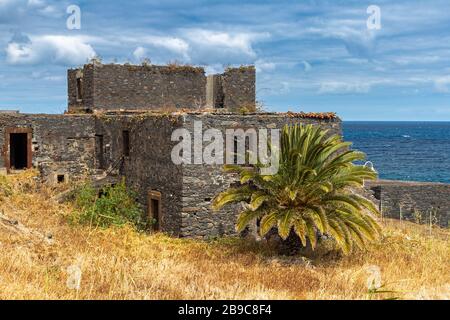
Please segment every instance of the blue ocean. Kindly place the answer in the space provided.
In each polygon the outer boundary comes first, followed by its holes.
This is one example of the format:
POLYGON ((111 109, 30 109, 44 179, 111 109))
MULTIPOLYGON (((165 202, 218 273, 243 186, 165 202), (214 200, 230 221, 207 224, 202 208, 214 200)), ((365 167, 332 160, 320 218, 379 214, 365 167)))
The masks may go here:
POLYGON ((353 142, 352 148, 365 152, 369 161, 373 162, 375 168, 379 173, 380 179, 388 179, 450 183, 450 122, 363 122, 343 121, 344 140, 353 142))

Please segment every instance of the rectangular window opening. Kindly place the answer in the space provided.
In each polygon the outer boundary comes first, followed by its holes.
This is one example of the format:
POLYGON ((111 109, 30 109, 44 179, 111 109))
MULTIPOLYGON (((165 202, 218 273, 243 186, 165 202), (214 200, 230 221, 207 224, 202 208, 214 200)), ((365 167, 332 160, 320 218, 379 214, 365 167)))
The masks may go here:
POLYGON ((103 135, 97 135, 95 136, 96 142, 95 148, 96 152, 97 166, 98 169, 105 169, 104 156, 104 139, 103 135))
POLYGON ((58 174, 57 177, 57 182, 58 184, 63 183, 65 183, 65 175, 63 174, 58 174))
POLYGON ((233 153, 233 164, 238 164, 238 137, 235 136, 234 138, 233 153))
POLYGON ((81 100, 83 99, 82 88, 82 80, 81 78, 77 78, 76 82, 77 88, 77 100, 81 100))
POLYGON ((129 132, 128 130, 124 130, 122 133, 123 145, 123 154, 125 157, 129 157, 130 155, 130 137, 129 132))

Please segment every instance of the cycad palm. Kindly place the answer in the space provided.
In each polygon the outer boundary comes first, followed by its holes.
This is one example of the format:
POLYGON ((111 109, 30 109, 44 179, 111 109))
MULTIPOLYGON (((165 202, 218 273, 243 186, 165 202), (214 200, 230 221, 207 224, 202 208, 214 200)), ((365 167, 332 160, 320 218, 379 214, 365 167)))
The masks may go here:
POLYGON ((229 189, 221 193, 214 199, 213 208, 217 210, 230 203, 245 203, 244 210, 238 215, 237 230, 242 232, 249 223, 260 218, 260 233, 263 237, 272 227, 277 227, 280 236, 285 240, 293 229, 304 246, 309 238, 313 249, 316 245, 316 232, 331 235, 346 254, 355 246, 363 249, 369 241, 375 240, 380 233, 380 228, 373 216, 378 214, 378 210, 371 201, 355 193, 354 189, 363 188, 363 180, 374 180, 377 174, 369 168, 353 164, 356 160, 364 160, 365 154, 348 149, 351 143, 341 141, 338 135, 327 136, 327 132, 316 126, 293 125, 284 127, 281 136, 280 164, 278 173, 274 175, 262 175, 258 167, 250 168, 235 166, 224 166, 226 171, 237 171, 240 175, 240 185, 229 189))

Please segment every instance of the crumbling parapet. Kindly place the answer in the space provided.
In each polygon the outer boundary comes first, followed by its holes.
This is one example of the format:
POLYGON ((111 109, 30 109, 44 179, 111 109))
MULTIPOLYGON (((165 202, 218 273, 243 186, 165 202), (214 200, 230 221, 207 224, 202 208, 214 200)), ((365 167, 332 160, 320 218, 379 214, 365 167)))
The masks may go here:
POLYGON ((205 70, 201 67, 174 65, 161 66, 151 65, 127 65, 90 63, 79 69, 68 70, 68 113, 90 113, 98 111, 141 110, 200 110, 207 108, 224 109, 234 112, 240 112, 243 108, 247 111, 253 111, 255 106, 255 70, 254 66, 234 68, 227 68, 223 74, 205 76, 205 70))

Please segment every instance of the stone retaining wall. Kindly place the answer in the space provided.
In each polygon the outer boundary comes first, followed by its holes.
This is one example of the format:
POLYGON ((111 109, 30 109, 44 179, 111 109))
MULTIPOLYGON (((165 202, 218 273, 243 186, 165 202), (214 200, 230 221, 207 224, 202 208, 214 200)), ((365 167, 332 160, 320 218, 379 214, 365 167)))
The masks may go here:
POLYGON ((379 204, 384 216, 397 219, 401 218, 407 220, 420 223, 430 223, 430 217, 432 222, 443 227, 448 227, 450 215, 450 184, 412 182, 381 180, 374 182, 367 182, 367 188, 373 191, 375 198, 379 200, 379 204))

